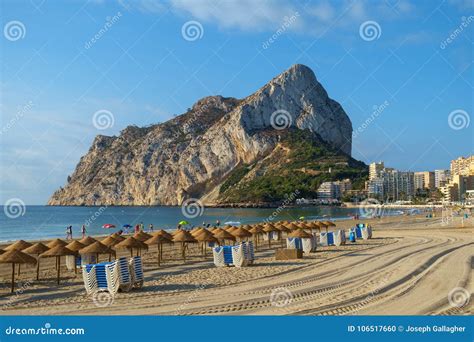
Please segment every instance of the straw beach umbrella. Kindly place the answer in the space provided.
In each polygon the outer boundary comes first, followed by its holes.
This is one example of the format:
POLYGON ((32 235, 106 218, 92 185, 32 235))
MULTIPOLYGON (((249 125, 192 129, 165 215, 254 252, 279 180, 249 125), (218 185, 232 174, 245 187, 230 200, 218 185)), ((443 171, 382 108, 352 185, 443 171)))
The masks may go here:
POLYGON ((27 248, 32 246, 32 244, 27 242, 23 240, 19 240, 14 243, 6 247, 5 250, 6 251, 16 250, 21 251, 27 248))
POLYGON ((47 251, 46 251, 39 255, 41 258, 44 257, 56 257, 57 271, 57 284, 59 284, 60 280, 60 260, 61 256, 73 255, 77 255, 77 252, 72 251, 67 248, 64 246, 57 245, 57 246, 52 248, 47 251))
POLYGON ((269 233, 277 231, 277 228, 274 226, 270 224, 266 224, 263 229, 264 232, 267 233, 268 239, 268 247, 271 248, 271 234, 269 233))
MULTIPOLYGON (((74 252, 77 252, 86 246, 78 241, 74 240, 67 245, 65 247, 74 252)), ((67 256, 67 258, 72 257, 74 258, 74 269, 76 275, 77 273, 76 260, 76 256, 67 256)))
POLYGON ((163 235, 154 235, 149 239, 144 242, 148 245, 157 245, 158 251, 158 266, 162 265, 161 264, 162 256, 162 248, 163 242, 172 242, 172 239, 169 238, 163 235))
POLYGON ((173 235, 162 229, 161 229, 157 231, 152 234, 154 236, 162 236, 166 237, 171 240, 172 240, 173 235))
POLYGON ((182 230, 173 236, 173 242, 177 242, 181 243, 181 247, 182 257, 185 263, 186 257, 185 253, 187 245, 185 244, 192 242, 196 242, 196 239, 188 232, 184 230, 182 230))
MULTIPOLYGON (((328 227, 336 227, 336 224, 331 221, 323 221, 322 223, 326 225, 328 227)), ((326 229, 327 231, 327 228, 326 229)))
POLYGON ((235 236, 235 237, 240 239, 241 241, 245 238, 251 237, 252 235, 253 234, 244 228, 240 227, 236 228, 237 229, 232 230, 231 234, 235 236))
POLYGON ((312 238, 313 236, 309 233, 301 229, 299 229, 292 232, 288 235, 288 237, 297 238, 312 238))
POLYGON ((110 235, 110 237, 111 237, 118 241, 119 242, 123 241, 124 239, 125 241, 125 237, 124 237, 116 232, 110 235))
POLYGON ((142 242, 144 242, 152 237, 153 236, 142 231, 139 231, 133 235, 134 238, 142 242))
MULTIPOLYGON (((5 250, 6 251, 16 250, 21 251, 33 245, 23 240, 19 240, 14 243, 6 247, 5 250)), ((18 267, 18 276, 20 275, 21 269, 21 264, 19 264, 18 267)))
POLYGON ((97 241, 79 250, 79 254, 83 255, 88 254, 95 254, 96 256, 96 261, 98 264, 99 260, 99 254, 109 254, 109 260, 111 259, 111 255, 116 253, 111 249, 111 248, 105 245, 98 241, 97 241))
POLYGON ((205 257, 206 255, 207 248, 206 247, 206 243, 213 242, 218 242, 217 240, 212 233, 205 229, 203 230, 201 230, 199 234, 195 236, 195 238, 197 241, 202 243, 202 252, 205 257))
POLYGON ((58 246, 62 246, 63 247, 67 245, 69 243, 57 238, 53 240, 52 240, 45 245, 50 249, 58 246))
POLYGON ((256 251, 258 247, 259 237, 260 234, 264 233, 263 229, 264 228, 259 225, 256 225, 249 229, 249 232, 252 234, 254 243, 255 243, 255 249, 256 251))
POLYGON ((88 236, 78 241, 81 243, 86 246, 87 246, 97 241, 97 240, 89 236, 88 236))
MULTIPOLYGON (((39 257, 40 254, 48 250, 49 248, 45 245, 42 243, 38 242, 27 248, 22 251, 24 253, 31 255, 35 255, 38 257, 39 257)), ((37 280, 39 280, 39 259, 38 259, 37 272, 37 280)))
POLYGON ((130 250, 131 256, 132 258, 133 256, 133 249, 137 249, 137 257, 142 248, 143 249, 148 249, 148 245, 130 236, 121 242, 115 245, 114 248, 117 249, 121 249, 125 248, 130 250))
POLYGON ((102 244, 110 248, 114 246, 120 242, 122 242, 118 240, 118 239, 110 235, 100 241, 102 244))
POLYGON ((230 233, 220 228, 218 228, 211 231, 211 232, 218 240, 223 242, 224 245, 226 240, 234 241, 236 240, 234 236, 230 233))
POLYGON ((15 266, 15 264, 23 264, 25 263, 30 264, 34 264, 37 262, 36 259, 18 250, 11 250, 4 253, 0 256, 0 263, 11 263, 12 265, 12 274, 11 289, 11 293, 15 292, 14 291, 15 266))

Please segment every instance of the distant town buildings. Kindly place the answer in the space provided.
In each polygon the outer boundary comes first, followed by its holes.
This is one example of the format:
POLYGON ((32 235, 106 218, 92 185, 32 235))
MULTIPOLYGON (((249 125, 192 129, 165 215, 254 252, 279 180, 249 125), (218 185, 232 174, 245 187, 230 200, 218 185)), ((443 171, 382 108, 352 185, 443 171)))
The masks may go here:
POLYGON ((385 202, 405 200, 410 200, 417 196, 425 196, 429 194, 436 193, 437 189, 441 192, 443 201, 452 202, 472 202, 474 198, 474 156, 461 157, 451 161, 449 170, 441 169, 432 171, 410 172, 401 171, 385 167, 383 162, 373 163, 369 165, 369 179, 366 183, 366 188, 369 197, 375 198, 385 202))
POLYGON ((318 199, 325 200, 339 200, 343 194, 352 189, 352 184, 349 178, 341 181, 337 181, 323 182, 319 187, 317 191, 317 195, 318 199))
POLYGON ((385 168, 383 162, 373 163, 369 165, 369 180, 367 183, 367 188, 369 197, 377 198, 378 200, 389 201, 410 200, 415 194, 415 185, 414 172, 408 172, 396 170, 392 168, 385 168))
POLYGON ((474 190, 474 156, 470 156, 466 158, 462 157, 455 160, 452 160, 450 164, 450 175, 440 188, 440 190, 443 195, 443 200, 447 202, 462 202, 471 201, 472 190, 474 190))
POLYGON ((450 171, 451 175, 457 175, 466 176, 473 175, 474 173, 474 155, 466 158, 460 157, 457 159, 451 161, 450 166, 450 171))
POLYGON ((435 173, 430 171, 424 171, 422 172, 415 172, 414 175, 414 181, 415 193, 418 191, 422 191, 427 189, 430 190, 434 190, 435 188, 435 173))
POLYGON ((445 185, 449 178, 450 174, 449 170, 436 170, 434 171, 435 177, 435 186, 436 188, 440 188, 445 185))

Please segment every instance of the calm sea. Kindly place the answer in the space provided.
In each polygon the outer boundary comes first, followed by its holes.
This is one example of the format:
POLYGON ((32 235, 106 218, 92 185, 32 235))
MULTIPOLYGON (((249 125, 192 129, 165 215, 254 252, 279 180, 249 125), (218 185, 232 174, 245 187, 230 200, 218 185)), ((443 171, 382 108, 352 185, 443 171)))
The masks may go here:
MULTIPOLYGON (((308 220, 325 218, 333 220, 346 219, 355 214, 359 214, 359 210, 354 208, 324 207, 309 207, 285 208, 277 213, 274 209, 255 209, 205 208, 200 216, 193 218, 186 218, 179 207, 75 207, 26 206, 13 213, 8 212, 7 207, 2 206, 2 211, 0 217, 0 242, 9 241, 20 239, 29 240, 59 238, 64 238, 67 225, 73 225, 73 236, 77 238, 80 234, 80 227, 88 221, 87 235, 109 234, 118 230, 125 224, 133 225, 143 222, 147 230, 150 223, 156 228, 169 229, 175 229, 179 221, 186 220, 192 225, 196 226, 209 223, 214 224, 218 219, 223 224, 230 221, 245 223, 253 223, 260 222, 272 216, 276 220, 294 220, 303 216, 308 220), (117 229, 105 229, 101 227, 105 224, 114 224, 117 229)), ((384 215, 397 215, 398 211, 384 209, 384 215)))

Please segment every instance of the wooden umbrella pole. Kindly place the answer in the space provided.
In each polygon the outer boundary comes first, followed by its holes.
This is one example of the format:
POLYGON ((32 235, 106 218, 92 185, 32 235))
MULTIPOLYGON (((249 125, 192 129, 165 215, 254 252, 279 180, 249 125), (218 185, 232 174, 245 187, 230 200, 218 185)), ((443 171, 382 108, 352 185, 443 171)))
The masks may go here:
POLYGON ((157 247, 158 249, 157 257, 158 261, 158 266, 160 266, 160 245, 159 243, 157 247))
POLYGON ((15 292, 14 291, 14 286, 15 270, 15 263, 12 263, 12 278, 11 289, 11 293, 15 292))
POLYGON ((57 283, 59 286, 60 280, 60 256, 57 256, 57 262, 58 266, 57 271, 57 283))
POLYGON ((18 267, 18 276, 20 276, 21 268, 21 264, 19 264, 18 267))
POLYGON ((131 258, 133 258, 133 248, 130 248, 131 258))
POLYGON ((269 232, 268 234, 268 244, 270 250, 271 248, 271 237, 269 232))
POLYGON ((39 256, 38 254, 37 261, 37 267, 36 272, 37 270, 36 274, 37 272, 36 280, 39 280, 39 270, 40 268, 39 265, 40 267, 39 262, 39 256))

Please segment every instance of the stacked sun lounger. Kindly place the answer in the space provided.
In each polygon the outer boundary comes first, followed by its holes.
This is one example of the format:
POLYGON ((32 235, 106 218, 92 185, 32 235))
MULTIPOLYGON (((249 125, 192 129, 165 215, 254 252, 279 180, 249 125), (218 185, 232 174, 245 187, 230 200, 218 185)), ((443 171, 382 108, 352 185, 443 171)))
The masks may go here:
POLYGON ((302 238, 294 237, 296 238, 288 237, 287 240, 287 248, 290 249, 296 249, 301 250, 305 253, 308 253, 316 251, 317 241, 316 235, 311 238, 302 238))
POLYGON ((213 248, 214 264, 219 267, 226 266, 231 266, 240 267, 249 265, 253 263, 254 259, 254 250, 252 242, 241 242, 243 243, 233 246, 218 246, 213 248))
POLYGON ((84 285, 87 293, 90 294, 100 291, 107 291, 112 294, 116 294, 119 290, 128 291, 133 287, 141 287, 143 284, 143 277, 142 262, 140 257, 131 258, 129 263, 126 258, 122 257, 112 262, 104 262, 96 264, 91 264, 83 265, 83 275, 84 285))
POLYGON ((311 238, 303 238, 301 239, 302 243, 302 249, 304 253, 316 252, 317 242, 317 237, 313 235, 313 237, 311 238))
POLYGON ((346 242, 346 238, 345 231, 343 230, 337 230, 333 232, 334 244, 336 246, 344 245, 346 242))
POLYGON ((334 245, 334 233, 332 232, 324 232, 320 233, 320 245, 323 246, 327 246, 334 245))
POLYGON ((367 240, 372 238, 372 228, 370 226, 366 226, 366 227, 359 228, 361 229, 361 233, 362 239, 367 240))

